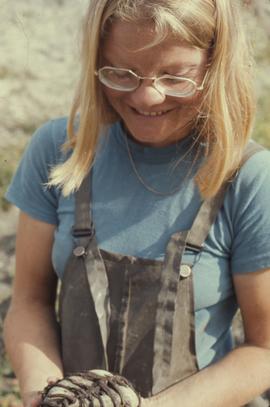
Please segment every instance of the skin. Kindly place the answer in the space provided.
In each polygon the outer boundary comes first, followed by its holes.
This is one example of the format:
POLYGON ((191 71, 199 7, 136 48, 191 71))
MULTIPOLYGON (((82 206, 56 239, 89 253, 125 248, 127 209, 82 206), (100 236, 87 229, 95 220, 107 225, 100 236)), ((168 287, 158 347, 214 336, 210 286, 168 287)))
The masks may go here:
MULTIPOLYGON (((151 77, 166 74, 184 76, 194 80, 201 86, 206 70, 207 58, 207 51, 192 47, 170 37, 161 43, 148 49, 140 49, 155 38, 155 34, 151 25, 142 26, 137 24, 118 21, 112 27, 103 44, 101 66, 106 65, 130 69, 141 76, 151 77)), ((122 119, 133 138, 140 143, 156 147, 168 145, 182 139, 188 135, 194 124, 203 93, 199 91, 192 97, 182 98, 167 96, 155 89, 151 80, 145 79, 136 90, 129 92, 115 91, 103 85, 103 90, 109 103, 122 119), (169 111, 160 117, 146 117, 137 111, 152 112, 169 111)))
POLYGON ((57 325, 55 319, 54 307, 56 291, 56 277, 51 264, 51 253, 55 226, 34 219, 21 212, 19 219, 16 247, 16 270, 13 288, 12 302, 5 321, 4 330, 4 337, 7 350, 20 385, 21 394, 25 407, 33 407, 38 405, 39 398, 37 392, 41 390, 47 385, 49 377, 62 377, 62 365, 60 356, 59 339, 57 325))

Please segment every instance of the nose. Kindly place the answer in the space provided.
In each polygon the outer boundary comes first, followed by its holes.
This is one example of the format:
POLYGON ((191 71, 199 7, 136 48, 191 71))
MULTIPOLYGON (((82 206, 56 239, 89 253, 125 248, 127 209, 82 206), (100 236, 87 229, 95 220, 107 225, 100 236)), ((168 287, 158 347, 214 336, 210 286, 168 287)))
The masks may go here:
POLYGON ((142 109, 151 107, 152 106, 158 105, 164 102, 166 98, 166 95, 160 91, 154 86, 153 81, 149 80, 144 80, 137 89, 130 93, 130 99, 134 107, 137 107, 142 109))

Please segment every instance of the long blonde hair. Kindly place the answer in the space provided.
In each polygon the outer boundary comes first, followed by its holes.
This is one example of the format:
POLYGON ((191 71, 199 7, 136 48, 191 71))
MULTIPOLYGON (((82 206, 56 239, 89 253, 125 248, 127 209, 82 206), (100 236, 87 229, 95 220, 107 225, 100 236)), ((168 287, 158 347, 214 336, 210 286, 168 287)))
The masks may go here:
POLYGON ((196 182, 204 199, 213 196, 218 190, 223 182, 231 176, 239 166, 244 149, 248 141, 253 123, 255 108, 252 81, 252 60, 243 30, 240 15, 240 1, 234 0, 91 0, 83 25, 82 58, 81 74, 68 123, 68 140, 63 148, 72 149, 72 153, 66 161, 53 168, 50 176, 49 185, 61 186, 64 195, 68 195, 78 189, 83 179, 92 165, 99 136, 105 126, 117 119, 108 105, 95 75, 100 55, 101 43, 111 24, 117 19, 140 22, 153 21, 157 35, 157 42, 162 41, 167 35, 174 34, 193 46, 210 50, 210 62, 209 73, 202 103, 196 123, 198 138, 206 145, 205 158, 196 176, 196 182), (77 125, 75 123, 79 113, 79 119, 77 125))

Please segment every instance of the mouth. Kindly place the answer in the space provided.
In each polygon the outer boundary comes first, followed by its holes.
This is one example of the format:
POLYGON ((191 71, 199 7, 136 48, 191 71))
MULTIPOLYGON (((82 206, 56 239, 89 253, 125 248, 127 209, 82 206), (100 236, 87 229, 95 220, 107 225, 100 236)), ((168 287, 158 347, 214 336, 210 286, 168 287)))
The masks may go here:
POLYGON ((142 117, 149 118, 158 118, 163 116, 167 114, 173 110, 174 109, 170 109, 159 111, 144 111, 131 107, 132 111, 136 114, 142 117))

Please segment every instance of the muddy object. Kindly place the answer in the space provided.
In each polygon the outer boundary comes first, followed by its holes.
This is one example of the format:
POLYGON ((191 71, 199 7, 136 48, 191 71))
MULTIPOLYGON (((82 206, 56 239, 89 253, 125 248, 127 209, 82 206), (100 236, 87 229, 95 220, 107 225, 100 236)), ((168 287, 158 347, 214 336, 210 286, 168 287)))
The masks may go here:
POLYGON ((41 407, 140 407, 140 397, 128 380, 121 376, 115 375, 103 370, 93 370, 69 375, 47 386, 42 393, 41 407))

